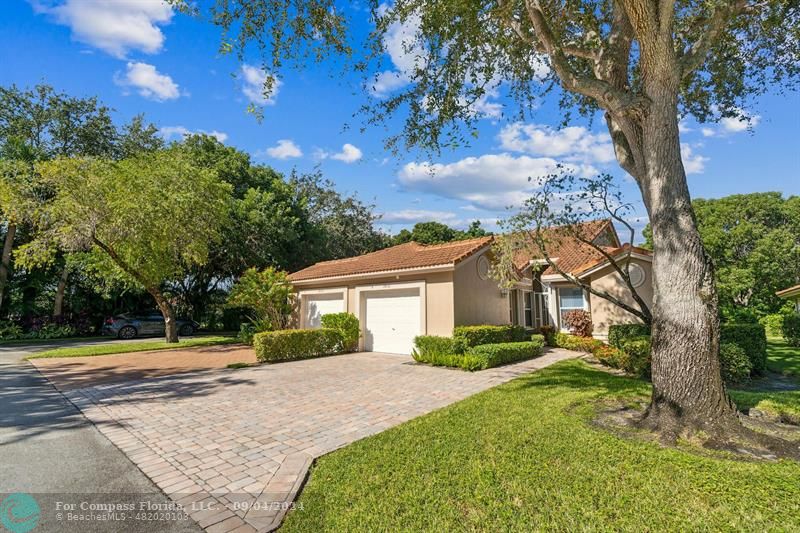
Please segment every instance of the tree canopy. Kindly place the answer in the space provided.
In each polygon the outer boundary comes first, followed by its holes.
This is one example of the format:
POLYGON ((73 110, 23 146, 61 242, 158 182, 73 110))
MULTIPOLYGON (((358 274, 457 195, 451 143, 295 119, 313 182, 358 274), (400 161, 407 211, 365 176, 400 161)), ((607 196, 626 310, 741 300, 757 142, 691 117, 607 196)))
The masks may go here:
POLYGON ((476 220, 471 223, 467 230, 463 231, 439 222, 433 221, 416 223, 411 230, 404 229, 392 238, 392 244, 400 244, 412 241, 424 244, 436 244, 479 237, 490 235, 481 225, 480 221, 476 220))
MULTIPOLYGON (((715 264, 720 298, 720 305, 723 315, 734 318, 741 311, 749 311, 759 316, 779 311, 786 302, 775 295, 776 291, 800 283, 800 196, 784 197, 780 191, 734 195, 716 199, 695 199, 692 203, 697 216, 699 229, 705 246, 715 264)), ((645 232, 649 246, 653 238, 648 228, 645 232)))

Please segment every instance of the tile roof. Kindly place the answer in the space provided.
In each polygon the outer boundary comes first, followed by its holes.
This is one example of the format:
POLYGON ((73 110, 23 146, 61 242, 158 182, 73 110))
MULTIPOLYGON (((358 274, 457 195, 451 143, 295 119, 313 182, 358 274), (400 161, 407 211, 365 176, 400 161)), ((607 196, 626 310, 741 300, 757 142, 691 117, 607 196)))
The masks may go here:
MULTIPOLYGON (((578 275, 606 261, 605 257, 599 250, 581 241, 560 227, 548 228, 543 231, 546 251, 548 256, 553 259, 561 270, 573 275, 578 275)), ((618 241, 611 219, 602 219, 583 223, 578 230, 584 240, 595 241, 605 231, 610 229, 618 241)), ((515 266, 521 270, 525 268, 531 260, 543 259, 543 256, 531 239, 525 239, 527 242, 524 248, 518 251, 515 257, 515 266)), ((630 245, 626 244, 622 246, 600 246, 603 250, 613 256, 626 252, 630 245)), ((644 255, 652 255, 649 250, 634 246, 632 251, 644 255)), ((543 275, 555 275, 559 273, 549 266, 543 271, 543 275)))
POLYGON ((414 242, 407 243, 351 258, 321 262, 289 275, 290 281, 300 281, 324 278, 330 278, 360 274, 401 271, 409 269, 456 264, 492 242, 493 237, 489 236, 435 245, 425 245, 414 242))

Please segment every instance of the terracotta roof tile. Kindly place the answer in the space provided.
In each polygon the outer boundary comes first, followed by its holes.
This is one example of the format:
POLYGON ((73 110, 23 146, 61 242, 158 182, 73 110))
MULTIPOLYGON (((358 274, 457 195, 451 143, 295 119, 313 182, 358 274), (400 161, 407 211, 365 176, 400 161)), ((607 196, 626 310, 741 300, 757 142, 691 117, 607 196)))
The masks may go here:
POLYGON ((313 265, 290 275, 290 281, 297 281, 381 272, 391 272, 417 268, 456 264, 492 242, 492 236, 434 245, 424 245, 414 242, 406 243, 356 257, 322 262, 313 265))
MULTIPOLYGON (((572 235, 568 234, 560 227, 544 229, 544 237, 546 250, 549 257, 556 259, 556 263, 561 270, 570 274, 577 275, 604 262, 606 257, 595 248, 582 242, 572 235)), ((616 235, 611 219, 602 219, 583 223, 580 228, 581 236, 586 240, 593 241, 609 228, 616 235)), ((534 244, 530 242, 523 249, 518 251, 515 257, 515 266, 519 269, 524 269, 531 260, 544 259, 542 255, 534 244)), ((603 246, 604 251, 613 256, 624 252, 630 246, 627 244, 621 247, 609 246, 603 246)), ((651 255, 650 251, 637 247, 633 247, 633 251, 645 255, 651 255)), ((549 266, 543 271, 543 275, 559 274, 553 268, 549 266)))

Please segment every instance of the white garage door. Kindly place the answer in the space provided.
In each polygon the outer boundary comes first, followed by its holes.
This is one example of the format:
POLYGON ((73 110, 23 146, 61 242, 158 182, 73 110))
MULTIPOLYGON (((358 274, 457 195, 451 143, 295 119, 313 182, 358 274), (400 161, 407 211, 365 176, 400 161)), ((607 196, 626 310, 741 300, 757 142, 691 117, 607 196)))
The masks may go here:
POLYGON ((373 292, 368 292, 363 295, 364 314, 365 320, 365 349, 371 351, 400 354, 410 354, 413 348, 413 338, 421 333, 421 313, 419 289, 408 289, 384 290, 373 292))
POLYGON ((305 327, 310 328, 319 328, 321 325, 321 317, 326 314, 345 312, 344 302, 342 293, 333 293, 317 294, 304 296, 305 302, 305 327))

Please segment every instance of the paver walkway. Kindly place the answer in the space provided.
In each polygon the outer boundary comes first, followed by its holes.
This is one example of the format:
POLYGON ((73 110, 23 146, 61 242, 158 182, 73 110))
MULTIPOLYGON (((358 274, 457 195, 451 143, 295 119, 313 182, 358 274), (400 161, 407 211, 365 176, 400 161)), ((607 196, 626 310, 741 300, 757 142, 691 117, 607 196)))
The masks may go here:
MULTIPOLYGON (((366 436, 371 435, 511 379, 579 354, 553 348, 537 359, 475 373, 417 365, 409 357, 372 353, 362 353, 234 370, 218 370, 74 388, 63 392, 104 434, 133 460, 165 493, 182 504, 197 523, 211 533, 230 531, 268 531, 277 527, 301 487, 313 459, 366 436)), ((47 375, 58 367, 42 366, 41 371, 47 375)))

